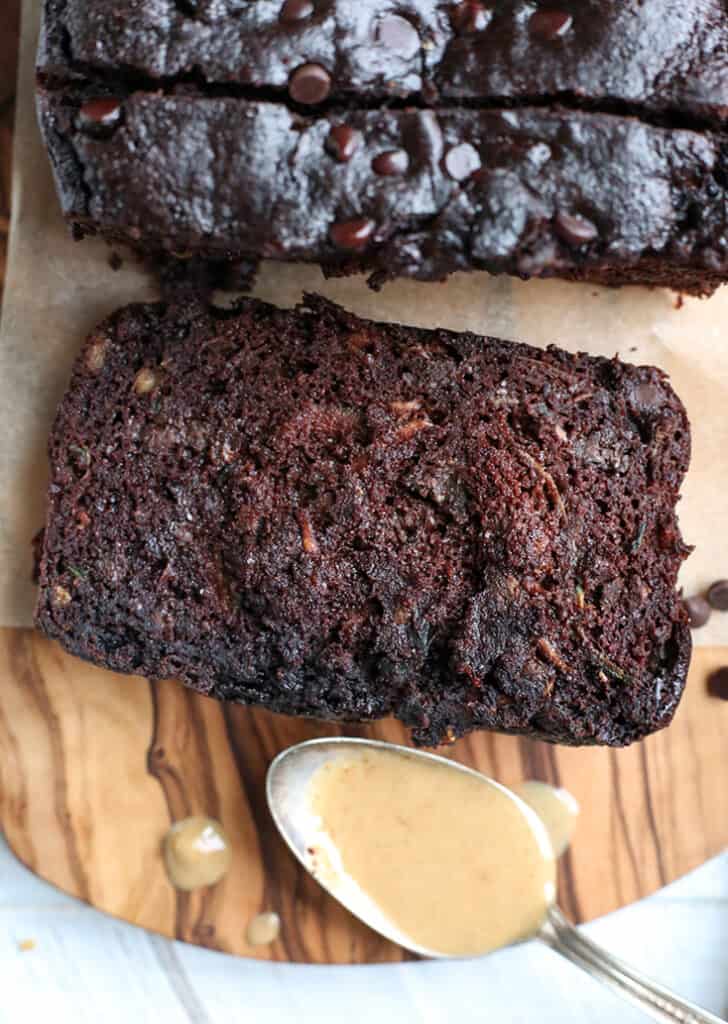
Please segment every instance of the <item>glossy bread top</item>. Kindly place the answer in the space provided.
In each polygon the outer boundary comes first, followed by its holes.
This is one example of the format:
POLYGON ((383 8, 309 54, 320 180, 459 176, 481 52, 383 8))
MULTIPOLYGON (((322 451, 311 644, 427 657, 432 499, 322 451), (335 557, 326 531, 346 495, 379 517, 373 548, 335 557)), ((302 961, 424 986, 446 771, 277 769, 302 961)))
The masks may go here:
POLYGON ((198 85, 224 84, 289 92, 294 102, 306 103, 333 100, 370 103, 389 97, 406 97, 428 105, 445 102, 558 101, 680 120, 723 123, 728 113, 728 17, 723 0, 557 0, 547 3, 519 0, 450 3, 419 0, 150 0, 45 0, 45 32, 39 60, 41 73, 54 78, 102 74, 130 83, 184 78, 198 85), (302 95, 295 76, 306 67, 308 89, 302 95))

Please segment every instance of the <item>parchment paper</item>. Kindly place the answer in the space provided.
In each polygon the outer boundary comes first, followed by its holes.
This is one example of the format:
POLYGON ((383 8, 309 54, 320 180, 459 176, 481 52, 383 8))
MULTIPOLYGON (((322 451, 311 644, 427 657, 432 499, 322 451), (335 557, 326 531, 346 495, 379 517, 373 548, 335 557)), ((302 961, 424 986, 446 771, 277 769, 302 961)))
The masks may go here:
MULTIPOLYGON (((679 310, 674 294, 631 287, 617 291, 584 285, 536 281, 527 283, 480 274, 458 275, 443 285, 399 282, 373 294, 361 278, 325 282, 317 268, 274 264, 264 266, 255 292, 278 305, 292 305, 304 290, 319 291, 362 315, 425 326, 444 326, 523 340, 539 346, 554 342, 566 348, 659 365, 667 371, 686 406, 693 425, 693 458, 680 510, 683 534, 697 548, 683 569, 682 582, 687 594, 699 591, 719 577, 728 577, 728 336, 728 287, 709 300, 687 300, 679 310)), ((43 523, 46 479, 45 440, 75 354, 91 326, 123 303, 154 298, 151 282, 129 258, 117 273, 109 267, 109 250, 102 242, 72 242, 58 212, 47 160, 37 132, 33 95, 33 70, 38 22, 38 0, 25 0, 15 151, 12 230, 0 342, 0 625, 30 625, 36 590, 31 583, 31 537, 43 523)), ((714 614, 708 626, 694 634, 697 643, 728 643, 728 614, 714 614)))

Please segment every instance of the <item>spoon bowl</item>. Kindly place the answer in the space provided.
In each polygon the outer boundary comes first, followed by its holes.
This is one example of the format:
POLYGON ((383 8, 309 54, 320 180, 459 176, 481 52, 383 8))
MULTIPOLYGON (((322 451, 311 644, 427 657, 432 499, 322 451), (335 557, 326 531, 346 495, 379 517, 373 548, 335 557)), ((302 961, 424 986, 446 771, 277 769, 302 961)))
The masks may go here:
MULTIPOLYGON (((353 738, 336 737, 309 740, 281 752, 269 766, 266 785, 268 805, 279 831, 296 857, 324 888, 371 928, 410 951, 427 958, 446 958, 458 955, 430 946, 423 946, 395 924, 360 885, 346 872, 339 853, 331 839, 321 828, 319 819, 312 807, 310 797, 312 781, 324 766, 368 750, 377 750, 402 757, 405 769, 407 762, 434 764, 461 773, 494 790, 513 803, 527 822, 540 855, 546 860, 553 860, 549 836, 545 826, 533 809, 506 787, 470 768, 435 754, 397 746, 385 742, 353 738)), ((555 900, 555 880, 549 884, 548 902, 555 900)))
MULTIPOLYGON (((532 808, 506 787, 467 767, 440 756, 379 741, 354 738, 336 737, 310 740, 284 750, 272 761, 267 773, 266 792, 269 809, 280 833, 297 859, 329 893, 370 927, 395 943, 423 957, 443 959, 454 955, 416 941, 394 922, 346 870, 337 846, 323 828, 312 802, 312 783, 319 772, 341 759, 350 760, 371 750, 395 754, 403 759, 402 769, 415 768, 423 762, 472 777, 510 801, 523 817, 543 857, 553 857, 548 831, 532 808)), ((640 1008, 654 1019, 675 1024, 725 1024, 720 1018, 677 996, 595 944, 569 922, 556 904, 556 887, 546 893, 545 911, 540 925, 528 936, 539 940, 640 1008)), ((362 843, 366 844, 368 836, 362 835, 362 843)))

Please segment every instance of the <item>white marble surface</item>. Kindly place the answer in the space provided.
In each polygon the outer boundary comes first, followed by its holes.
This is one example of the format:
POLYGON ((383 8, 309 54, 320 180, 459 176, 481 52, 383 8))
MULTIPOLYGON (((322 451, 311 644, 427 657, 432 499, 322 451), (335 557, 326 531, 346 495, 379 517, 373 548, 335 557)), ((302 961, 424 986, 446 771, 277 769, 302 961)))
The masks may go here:
MULTIPOLYGON (((499 953, 481 961, 342 968, 307 967, 246 961, 164 940, 109 918, 56 891, 19 866, 0 839, 0 1024, 51 1020, 56 1024, 211 1024, 243 1021, 247 1024, 287 1024, 291 1021, 320 1024, 485 1024, 573 1024, 637 1024, 645 1018, 545 948, 533 943, 499 953), (19 944, 28 938, 36 941, 34 950, 22 952, 19 944)), ((588 932, 615 952, 687 997, 724 1016, 728 1010, 728 852, 651 898, 590 925, 588 932)))

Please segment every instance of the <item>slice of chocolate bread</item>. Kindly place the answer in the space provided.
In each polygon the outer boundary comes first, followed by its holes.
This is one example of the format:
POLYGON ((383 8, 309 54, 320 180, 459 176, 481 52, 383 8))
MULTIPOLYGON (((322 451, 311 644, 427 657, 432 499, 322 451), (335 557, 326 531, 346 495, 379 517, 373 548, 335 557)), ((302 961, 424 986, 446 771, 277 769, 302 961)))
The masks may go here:
POLYGON ((330 274, 368 268, 376 283, 399 276, 438 281, 456 270, 484 269, 494 273, 572 277, 610 284, 633 283, 666 284, 697 295, 713 290, 728 274, 724 148, 718 135, 654 127, 630 118, 534 109, 511 111, 347 111, 308 119, 280 104, 233 99, 133 94, 122 103, 78 105, 65 94, 41 93, 39 102, 66 217, 84 231, 97 231, 151 253, 166 249, 216 260, 231 258, 254 264, 260 257, 321 263, 330 274), (93 120, 97 115, 110 118, 108 131, 93 120))
POLYGON ((457 270, 479 269, 528 277, 553 275, 610 284, 656 284, 703 296, 728 279, 728 18, 722 0, 640 0, 562 0, 557 7, 521 0, 482 4, 408 0, 395 6, 375 0, 160 0, 154 3, 45 0, 44 32, 39 57, 39 113, 65 216, 78 233, 99 232, 156 257, 164 251, 253 266, 262 258, 320 263, 328 273, 370 272, 375 286, 396 275, 436 281, 457 270))
POLYGON ((690 653, 689 629, 674 586, 685 553, 674 511, 689 458, 690 432, 684 409, 659 370, 487 338, 366 322, 317 297, 293 312, 248 299, 234 314, 190 306, 129 306, 96 329, 80 356, 50 439, 51 482, 37 615, 38 626, 75 654, 122 672, 177 678, 211 696, 319 718, 363 721, 392 713, 412 727, 416 743, 431 744, 483 727, 575 744, 626 744, 670 722, 683 689, 690 653))
POLYGON ((461 3, 438 0, 198 0, 112 0, 44 0, 44 28, 38 67, 44 82, 94 79, 138 85, 186 83, 202 88, 261 89, 304 103, 317 99, 343 103, 406 101, 415 104, 551 101, 719 125, 728 120, 728 21, 724 0, 560 0, 556 3, 533 0, 467 0, 461 3), (301 95, 304 82, 315 95, 301 95), (317 69, 302 77, 299 68, 317 69))

